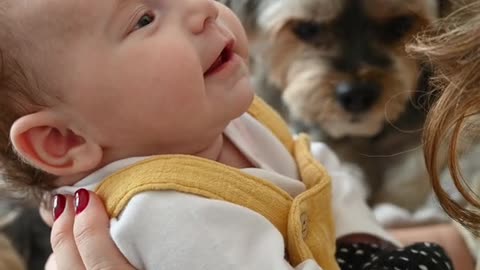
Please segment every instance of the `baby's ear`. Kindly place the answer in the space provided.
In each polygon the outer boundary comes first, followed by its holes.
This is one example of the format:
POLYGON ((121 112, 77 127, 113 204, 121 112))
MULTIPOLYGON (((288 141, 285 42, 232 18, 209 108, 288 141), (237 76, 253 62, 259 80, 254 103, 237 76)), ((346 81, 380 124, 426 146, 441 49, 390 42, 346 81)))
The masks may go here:
POLYGON ((57 117, 53 112, 47 111, 42 111, 24 116, 16 121, 13 125, 10 131, 10 138, 13 144, 15 150, 19 156, 38 169, 57 176, 67 176, 87 172, 93 170, 99 166, 103 157, 103 152, 101 146, 79 134, 75 133, 66 123, 57 117))

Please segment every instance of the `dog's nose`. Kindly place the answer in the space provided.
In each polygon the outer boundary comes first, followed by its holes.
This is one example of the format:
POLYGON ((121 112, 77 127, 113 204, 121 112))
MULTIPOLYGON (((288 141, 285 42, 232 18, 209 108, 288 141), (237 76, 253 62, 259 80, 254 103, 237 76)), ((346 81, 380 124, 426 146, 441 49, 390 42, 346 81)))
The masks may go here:
POLYGON ((342 82, 337 85, 336 90, 336 99, 342 106, 346 111, 354 113, 360 113, 366 111, 371 108, 379 96, 380 91, 380 87, 376 84, 368 82, 364 83, 352 83, 342 82))

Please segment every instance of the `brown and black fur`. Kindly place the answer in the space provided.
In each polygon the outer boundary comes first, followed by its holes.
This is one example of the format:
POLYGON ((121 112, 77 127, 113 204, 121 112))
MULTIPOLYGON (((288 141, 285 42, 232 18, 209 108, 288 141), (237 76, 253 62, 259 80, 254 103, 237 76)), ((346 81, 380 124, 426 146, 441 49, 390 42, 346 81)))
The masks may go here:
MULTIPOLYGON (((325 142, 337 152, 341 159, 358 166, 363 170, 372 205, 391 204, 411 212, 414 217, 419 210, 431 213, 430 186, 424 164, 421 143, 422 129, 428 105, 433 97, 427 93, 428 68, 406 53, 405 47, 420 32, 449 11, 449 0, 230 0, 221 0, 232 8, 246 24, 252 43, 253 77, 258 93, 283 114, 297 131, 305 131, 325 142)), ((420 213, 416 219, 420 222, 429 222, 431 217, 420 213)), ((392 225, 390 220, 385 220, 386 225, 392 225)))

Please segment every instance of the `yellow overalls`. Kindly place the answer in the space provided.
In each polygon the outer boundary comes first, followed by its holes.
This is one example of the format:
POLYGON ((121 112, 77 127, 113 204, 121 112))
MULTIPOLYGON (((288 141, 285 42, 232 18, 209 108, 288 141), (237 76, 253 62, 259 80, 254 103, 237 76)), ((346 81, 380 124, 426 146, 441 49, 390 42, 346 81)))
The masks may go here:
POLYGON ((286 256, 289 262, 295 266, 308 259, 314 259, 325 270, 339 270, 335 257, 335 238, 331 199, 331 181, 327 172, 315 159, 310 152, 310 143, 307 135, 300 135, 294 142, 287 125, 280 116, 260 99, 256 97, 248 112, 255 118, 273 132, 294 157, 302 180, 306 186, 307 190, 294 198, 278 187, 268 181, 247 174, 238 169, 210 160, 188 155, 163 155, 150 158, 126 168, 106 178, 95 192, 104 200, 107 211, 112 218, 117 218, 132 197, 141 192, 159 190, 172 190, 196 195, 212 199, 226 201, 243 206, 263 215, 280 231, 284 238, 286 249, 286 256))

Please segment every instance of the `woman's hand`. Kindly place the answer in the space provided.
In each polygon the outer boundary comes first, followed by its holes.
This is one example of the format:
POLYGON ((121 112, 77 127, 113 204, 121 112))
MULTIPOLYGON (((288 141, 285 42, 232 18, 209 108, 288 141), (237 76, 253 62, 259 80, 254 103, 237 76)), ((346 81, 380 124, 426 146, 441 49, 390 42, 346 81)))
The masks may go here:
POLYGON ((76 200, 71 196, 57 195, 54 199, 54 207, 53 214, 55 221, 47 217, 45 211, 41 209, 42 215, 47 223, 53 222, 51 237, 51 242, 54 253, 49 259, 46 265, 46 270, 109 270, 113 269, 124 270, 130 270, 134 269, 123 256, 115 245, 109 234, 109 220, 104 207, 101 201, 95 194, 84 191, 76 195, 76 200), (74 207, 74 201, 78 203, 74 207))

